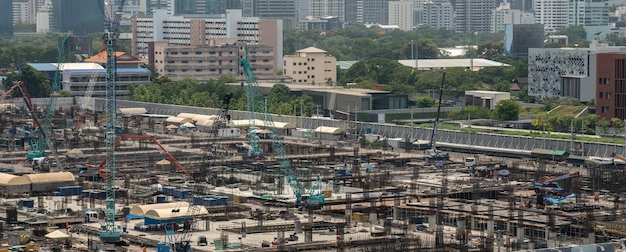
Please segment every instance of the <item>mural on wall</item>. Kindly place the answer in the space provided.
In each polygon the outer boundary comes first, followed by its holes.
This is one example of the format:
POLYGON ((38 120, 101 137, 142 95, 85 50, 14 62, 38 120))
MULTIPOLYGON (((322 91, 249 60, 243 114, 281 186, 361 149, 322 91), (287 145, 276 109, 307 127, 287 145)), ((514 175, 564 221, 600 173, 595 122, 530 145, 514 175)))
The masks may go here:
POLYGON ((528 77, 529 83, 528 94, 532 96, 546 96, 548 97, 561 95, 561 76, 588 76, 588 50, 566 49, 529 49, 528 66, 528 77))

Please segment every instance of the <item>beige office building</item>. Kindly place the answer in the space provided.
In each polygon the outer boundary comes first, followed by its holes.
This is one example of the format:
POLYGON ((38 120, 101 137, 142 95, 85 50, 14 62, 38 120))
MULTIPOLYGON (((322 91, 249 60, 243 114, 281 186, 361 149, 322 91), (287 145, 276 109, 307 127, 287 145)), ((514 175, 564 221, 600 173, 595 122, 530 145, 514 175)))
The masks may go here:
POLYGON ((328 55, 326 51, 314 47, 310 47, 297 51, 295 55, 285 55, 283 65, 284 75, 292 77, 292 83, 304 84, 327 85, 330 81, 333 86, 336 82, 336 59, 334 56, 328 55))
MULTIPOLYGON (((233 76, 240 80, 245 80, 245 75, 243 70, 239 63, 239 59, 244 57, 245 53, 245 43, 241 42, 237 42, 233 39, 217 39, 209 41, 209 45, 197 46, 183 46, 171 45, 167 41, 153 42, 149 46, 153 52, 149 58, 149 64, 153 64, 158 73, 176 81, 187 77, 203 81, 220 78, 220 76, 229 75, 233 76)), ((251 69, 257 79, 270 79, 274 78, 275 65, 274 67, 273 47, 261 45, 249 45, 247 49, 251 69)))
POLYGON ((242 17, 241 10, 229 10, 220 18, 189 18, 181 16, 171 16, 164 10, 156 10, 152 18, 135 18, 131 19, 132 35, 132 55, 141 59, 147 59, 154 53, 150 51, 149 44, 153 42, 167 41, 170 46, 177 46, 198 47, 210 45, 210 40, 234 39, 239 42, 244 42, 250 45, 261 45, 273 47, 274 66, 281 67, 283 54, 283 39, 282 20, 276 19, 261 19, 257 17, 242 17))

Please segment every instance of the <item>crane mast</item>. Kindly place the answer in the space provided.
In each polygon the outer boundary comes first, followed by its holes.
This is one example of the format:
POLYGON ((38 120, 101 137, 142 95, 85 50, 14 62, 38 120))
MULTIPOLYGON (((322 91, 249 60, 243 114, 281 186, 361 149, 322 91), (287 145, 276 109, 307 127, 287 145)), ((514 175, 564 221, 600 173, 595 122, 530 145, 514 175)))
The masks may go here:
MULTIPOLYGON (((116 120, 116 73, 115 42, 118 36, 119 20, 125 0, 121 0, 119 5, 117 11, 109 14, 109 22, 105 22, 106 56, 106 91, 105 120, 105 131, 106 153, 107 158, 105 165, 106 182, 105 217, 105 224, 100 231, 100 237, 103 242, 108 243, 117 243, 120 239, 120 231, 115 225, 115 200, 116 198, 114 189, 116 168, 115 164, 116 120)), ((110 6, 110 10, 112 11, 114 7, 110 6)), ((108 2, 111 6, 113 2, 108 2)))

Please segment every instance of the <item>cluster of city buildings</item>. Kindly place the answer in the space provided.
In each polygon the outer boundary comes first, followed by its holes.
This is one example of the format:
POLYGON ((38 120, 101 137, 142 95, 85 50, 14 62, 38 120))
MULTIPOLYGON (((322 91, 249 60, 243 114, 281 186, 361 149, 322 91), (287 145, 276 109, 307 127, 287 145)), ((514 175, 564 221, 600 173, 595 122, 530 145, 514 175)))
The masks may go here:
MULTIPOLYGON (((610 15, 619 18, 626 10, 618 7, 613 11, 610 7, 621 3, 616 0, 431 0, 305 0, 299 1, 279 0, 127 0, 124 7, 125 16, 150 17, 159 10, 164 10, 168 15, 194 17, 218 16, 226 14, 227 10, 242 10, 242 17, 256 17, 262 19, 280 20, 284 30, 299 29, 315 29, 328 30, 356 24, 377 24, 404 30, 411 30, 424 26, 454 30, 459 33, 486 32, 502 31, 505 24, 543 24, 546 32, 550 33, 561 27, 579 25, 584 26, 590 30, 603 31, 607 34, 612 30, 618 33, 625 33, 623 27, 614 27, 615 20, 610 20, 610 15)), ((102 30, 104 1, 113 1, 114 5, 119 4, 120 0, 96 0, 91 1, 73 0, 0 0, 1 6, 12 6, 12 8, 3 8, 0 23, 0 33, 6 37, 11 24, 23 23, 36 24, 38 32, 57 31, 62 32, 71 31, 78 35, 102 30), (70 21, 81 19, 80 23, 70 21)), ((122 24, 129 25, 128 19, 122 24)))

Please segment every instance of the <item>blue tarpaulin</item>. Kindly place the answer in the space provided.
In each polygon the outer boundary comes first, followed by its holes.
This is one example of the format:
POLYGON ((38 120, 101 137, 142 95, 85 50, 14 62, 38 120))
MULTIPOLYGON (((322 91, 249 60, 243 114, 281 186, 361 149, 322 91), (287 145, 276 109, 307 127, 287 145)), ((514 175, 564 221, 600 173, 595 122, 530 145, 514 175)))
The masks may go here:
POLYGON ((127 214, 126 217, 126 219, 142 219, 145 217, 141 216, 140 216, 132 214, 127 214))

